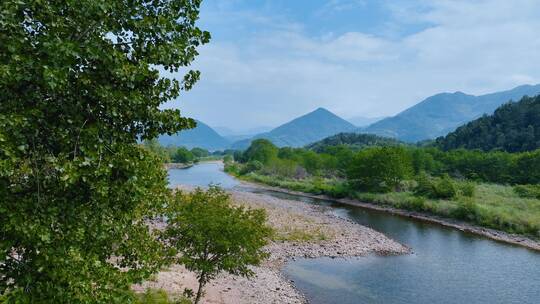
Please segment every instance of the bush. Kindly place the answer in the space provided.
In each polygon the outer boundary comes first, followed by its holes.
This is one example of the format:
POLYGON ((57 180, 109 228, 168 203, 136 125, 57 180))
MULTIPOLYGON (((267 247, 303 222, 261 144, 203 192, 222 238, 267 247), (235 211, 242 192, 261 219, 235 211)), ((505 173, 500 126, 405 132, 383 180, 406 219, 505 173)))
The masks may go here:
POLYGON ((451 178, 447 174, 440 178, 431 178, 424 173, 421 173, 417 178, 417 185, 414 192, 417 195, 423 196, 435 199, 449 199, 454 198, 457 194, 457 190, 455 185, 451 178))
POLYGON ((458 184, 458 189, 462 196, 469 197, 474 197, 474 196, 476 192, 476 184, 473 182, 469 181, 465 181, 458 184))
POLYGON ((454 198, 457 194, 457 190, 455 185, 451 178, 447 175, 442 176, 444 177, 438 179, 434 184, 434 189, 433 198, 447 199, 454 198))
POLYGON ((414 194, 416 195, 430 197, 434 192, 434 187, 432 182, 431 181, 429 176, 424 172, 420 172, 416 179, 417 184, 415 188, 414 189, 414 194))
POLYGON ((263 168, 263 164, 259 161, 255 160, 251 160, 253 161, 249 161, 240 171, 240 174, 243 175, 253 172, 261 170, 263 168))
POLYGON ((523 198, 533 198, 540 199, 540 185, 518 185, 513 187, 513 189, 515 193, 519 196, 523 198))
POLYGON ((233 160, 233 156, 229 155, 225 155, 223 159, 224 163, 231 163, 233 160))
POLYGON ((430 208, 427 207, 425 199, 422 197, 412 197, 411 199, 407 200, 407 206, 405 206, 407 209, 417 211, 426 211, 430 208))
POLYGON ((451 212, 451 216, 455 218, 473 222, 479 220, 480 216, 478 208, 472 199, 465 199, 463 200, 458 201, 457 207, 451 212))
POLYGON ((191 151, 184 147, 179 147, 174 154, 172 158, 172 160, 176 163, 189 163, 193 161, 195 157, 194 156, 191 151))
POLYGON ((190 304, 191 302, 188 298, 171 299, 165 291, 160 289, 148 289, 145 293, 141 294, 135 294, 135 304, 190 304))
POLYGON ((210 155, 209 151, 205 149, 196 147, 192 149, 190 151, 194 156, 195 157, 199 158, 204 157, 206 157, 210 155))

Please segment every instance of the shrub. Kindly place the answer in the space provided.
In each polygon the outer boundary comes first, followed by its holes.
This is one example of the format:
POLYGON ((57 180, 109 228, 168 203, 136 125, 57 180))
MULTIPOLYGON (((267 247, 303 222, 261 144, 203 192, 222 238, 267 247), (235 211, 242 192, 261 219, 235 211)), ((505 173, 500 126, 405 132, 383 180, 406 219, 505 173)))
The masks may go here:
POLYGON ((434 190, 433 187, 434 187, 432 182, 431 181, 429 176, 424 172, 420 172, 416 179, 417 184, 414 190, 414 194, 421 196, 424 196, 429 197, 433 194, 434 190))
POLYGON ((189 163, 193 161, 194 159, 194 157, 193 153, 186 148, 184 147, 179 147, 174 154, 172 158, 172 160, 176 163, 189 163))
POLYGON ((294 177, 298 166, 294 161, 287 159, 283 159, 275 158, 265 165, 263 171, 264 174, 272 175, 276 175, 281 177, 290 178, 294 177))
POLYGON ((477 206, 476 205, 473 200, 469 199, 464 199, 459 201, 458 200, 457 207, 451 212, 451 216, 455 218, 464 220, 469 221, 478 221, 480 217, 479 211, 477 206))
POLYGON ((171 299, 165 291, 161 289, 148 289, 142 294, 135 294, 135 304, 189 304, 192 302, 188 299, 183 297, 178 299, 171 299))
POLYGON ((415 194, 418 195, 436 199, 449 199, 454 198, 457 194, 457 190, 455 185, 451 178, 447 174, 440 178, 431 178, 424 173, 421 173, 417 178, 417 185, 414 191, 415 194))
POLYGON ((540 199, 540 185, 518 185, 513 187, 513 189, 515 193, 519 196, 523 198, 533 198, 540 199))
POLYGON ((224 167, 224 171, 232 175, 236 176, 240 175, 240 170, 241 172, 242 167, 240 164, 231 162, 227 162, 224 167))
POLYGON ((333 185, 332 184, 328 192, 326 193, 330 196, 337 198, 342 198, 346 197, 350 195, 350 188, 344 183, 337 183, 333 185))
POLYGON ((442 176, 444 177, 438 179, 434 184, 434 189, 433 198, 449 199, 455 197, 457 194, 457 190, 455 185, 451 178, 447 175, 442 176))
POLYGON ((474 182, 470 181, 463 181, 465 182, 460 182, 458 185, 459 192, 460 192, 462 196, 469 197, 474 197, 474 196, 476 192, 476 185, 474 182))
POLYGON ((249 161, 240 171, 240 174, 243 175, 260 170, 263 168, 263 164, 259 161, 255 160, 251 160, 253 161, 249 161))
POLYGON ((231 163, 233 160, 233 156, 229 155, 225 155, 223 159, 224 163, 231 163))
POLYGON ((407 209, 417 211, 426 211, 429 209, 426 205, 426 202, 424 198, 422 197, 412 197, 411 199, 407 200, 406 207, 407 209))

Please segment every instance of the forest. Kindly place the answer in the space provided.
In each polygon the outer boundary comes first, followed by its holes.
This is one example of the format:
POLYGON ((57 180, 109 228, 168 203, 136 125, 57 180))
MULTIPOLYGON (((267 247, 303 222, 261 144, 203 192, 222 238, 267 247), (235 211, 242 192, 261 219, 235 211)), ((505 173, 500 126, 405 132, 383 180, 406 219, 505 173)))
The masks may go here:
POLYGON ((525 96, 519 102, 509 102, 501 106, 495 111, 493 115, 485 115, 464 125, 447 135, 436 140, 436 145, 444 150, 448 150, 460 148, 473 149, 480 149, 484 151, 499 151, 515 152, 532 151, 540 148, 540 96, 532 97, 525 96))
POLYGON ((347 197, 378 204, 467 221, 482 226, 530 236, 536 238, 540 236, 540 150, 517 153, 498 151, 487 152, 461 149, 443 151, 437 148, 399 145, 365 147, 359 150, 346 145, 325 146, 320 153, 304 148, 278 148, 269 141, 262 139, 253 142, 245 152, 235 152, 234 159, 227 159, 226 171, 243 179, 304 192, 327 195, 337 198, 347 197))
POLYGON ((211 152, 204 148, 196 147, 189 149, 183 146, 179 146, 169 145, 165 147, 161 145, 156 139, 144 141, 141 145, 142 147, 158 156, 163 163, 174 163, 187 165, 197 163, 200 161, 218 160, 231 151, 217 151, 211 152))

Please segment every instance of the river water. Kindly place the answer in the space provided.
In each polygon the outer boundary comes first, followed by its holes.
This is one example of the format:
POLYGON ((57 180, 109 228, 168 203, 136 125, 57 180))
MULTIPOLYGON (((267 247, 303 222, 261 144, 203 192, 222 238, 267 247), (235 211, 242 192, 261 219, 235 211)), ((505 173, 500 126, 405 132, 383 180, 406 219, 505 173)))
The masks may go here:
POLYGON ((388 257, 374 256, 345 259, 318 258, 297 260, 288 263, 284 270, 286 276, 293 280, 298 289, 306 295, 310 303, 332 303, 341 304, 374 303, 533 303, 540 304, 540 254, 531 250, 494 241, 458 230, 382 212, 320 200, 275 192, 241 187, 237 181, 223 172, 220 163, 204 163, 188 169, 169 170, 169 180, 171 185, 182 184, 205 186, 211 183, 220 184, 225 188, 234 188, 238 190, 257 192, 278 197, 327 206, 326 211, 370 227, 412 248, 414 254, 388 257))

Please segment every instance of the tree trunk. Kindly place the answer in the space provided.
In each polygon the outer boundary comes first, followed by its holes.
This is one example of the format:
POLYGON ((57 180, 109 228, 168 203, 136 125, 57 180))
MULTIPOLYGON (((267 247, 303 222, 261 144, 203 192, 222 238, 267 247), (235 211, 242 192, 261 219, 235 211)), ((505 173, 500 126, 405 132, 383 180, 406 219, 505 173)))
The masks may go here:
POLYGON ((203 292, 203 288, 205 284, 204 276, 201 276, 200 280, 199 278, 199 284, 196 296, 194 303, 194 304, 198 304, 202 296, 203 292))

